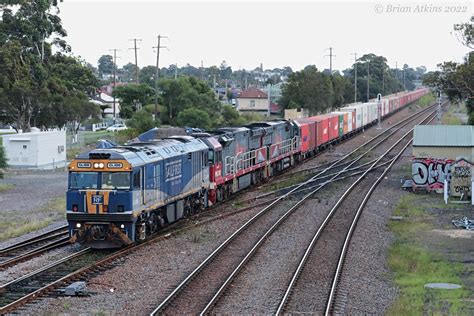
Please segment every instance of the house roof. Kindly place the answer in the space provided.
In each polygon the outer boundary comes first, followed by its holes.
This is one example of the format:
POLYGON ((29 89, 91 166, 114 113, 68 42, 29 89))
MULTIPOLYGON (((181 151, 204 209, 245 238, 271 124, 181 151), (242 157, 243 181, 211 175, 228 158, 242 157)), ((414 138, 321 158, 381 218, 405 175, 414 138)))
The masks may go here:
POLYGON ((461 125, 416 125, 414 131, 413 146, 424 147, 470 147, 474 146, 474 130, 473 126, 461 125))
POLYGON ((255 87, 249 87, 248 89, 241 91, 238 97, 238 98, 242 98, 261 99, 267 99, 268 97, 268 95, 264 92, 260 90, 255 87))

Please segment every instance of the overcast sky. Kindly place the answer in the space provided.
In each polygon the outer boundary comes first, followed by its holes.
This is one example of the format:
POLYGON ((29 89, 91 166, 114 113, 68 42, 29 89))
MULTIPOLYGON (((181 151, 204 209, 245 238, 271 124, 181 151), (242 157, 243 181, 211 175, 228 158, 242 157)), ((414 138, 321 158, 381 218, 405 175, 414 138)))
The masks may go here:
POLYGON ((472 1, 453 2, 441 1, 391 1, 383 0, 376 2, 344 1, 256 1, 159 1, 65 0, 60 5, 60 16, 68 33, 67 41, 72 46, 73 52, 96 66, 100 55, 111 54, 110 49, 115 48, 120 49, 117 62, 119 66, 134 61, 132 38, 139 38, 138 63, 140 67, 156 64, 156 54, 153 48, 158 34, 169 36, 162 43, 170 48, 161 50, 160 67, 176 63, 181 67, 187 63, 198 67, 203 60, 204 66, 219 65, 224 59, 235 71, 242 68, 253 69, 263 63, 264 68, 291 66, 295 71, 309 64, 314 64, 320 69, 329 68, 328 48, 333 46, 333 69, 343 70, 351 66, 354 56, 350 53, 357 52, 359 56, 369 52, 385 56, 390 67, 401 66, 406 63, 413 67, 424 65, 433 71, 438 63, 449 60, 460 61, 469 50, 460 43, 452 31, 455 23, 467 22, 472 14, 472 1), (444 12, 450 8, 462 12, 444 12))

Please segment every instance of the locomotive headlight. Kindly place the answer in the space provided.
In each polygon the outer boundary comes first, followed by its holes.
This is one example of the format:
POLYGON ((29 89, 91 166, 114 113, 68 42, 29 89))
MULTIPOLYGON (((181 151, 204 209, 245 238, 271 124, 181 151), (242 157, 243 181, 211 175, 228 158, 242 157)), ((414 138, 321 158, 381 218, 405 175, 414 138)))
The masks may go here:
POLYGON ((76 226, 76 228, 81 228, 81 223, 77 223, 76 226))
POLYGON ((123 225, 122 223, 120 226, 121 229, 124 229, 125 227, 124 223, 123 225))
POLYGON ((99 168, 99 163, 94 163, 94 168, 99 168))
POLYGON ((99 168, 104 168, 104 163, 99 163, 99 168))

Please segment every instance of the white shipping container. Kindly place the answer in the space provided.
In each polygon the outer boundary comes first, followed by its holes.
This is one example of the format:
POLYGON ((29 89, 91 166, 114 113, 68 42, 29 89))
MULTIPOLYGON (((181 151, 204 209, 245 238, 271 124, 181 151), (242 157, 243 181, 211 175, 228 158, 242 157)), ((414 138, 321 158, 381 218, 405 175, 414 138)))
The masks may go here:
POLYGON ((64 167, 66 164, 66 131, 50 131, 48 132, 36 132, 17 134, 3 135, 3 141, 9 166, 19 168, 52 169, 59 167, 64 167))
POLYGON ((377 102, 369 102, 371 103, 366 103, 364 104, 366 107, 368 114, 367 119, 367 123, 366 125, 371 123, 376 120, 377 120, 377 102))
POLYGON ((353 118, 352 120, 352 116, 354 112, 355 111, 347 111, 348 115, 348 130, 347 130, 349 134, 353 129, 352 124, 353 118))
POLYGON ((340 111, 347 112, 355 113, 355 126, 352 126, 352 130, 361 128, 362 127, 363 115, 363 108, 362 106, 358 104, 359 105, 354 105, 346 107, 341 108, 340 111))

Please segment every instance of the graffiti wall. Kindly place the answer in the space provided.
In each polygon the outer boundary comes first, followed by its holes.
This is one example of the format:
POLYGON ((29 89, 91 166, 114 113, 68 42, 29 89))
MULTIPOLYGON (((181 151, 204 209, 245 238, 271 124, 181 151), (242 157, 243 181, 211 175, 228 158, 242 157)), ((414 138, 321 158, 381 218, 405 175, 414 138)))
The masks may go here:
POLYGON ((414 158, 412 162, 412 176, 413 184, 414 188, 422 188, 428 191, 434 190, 440 192, 444 189, 444 180, 448 179, 450 171, 450 167, 453 161, 454 160, 448 159, 416 158, 414 158))
POLYGON ((464 159, 459 159, 454 162, 451 166, 451 173, 450 194, 451 196, 462 197, 466 200, 468 196, 471 196, 471 186, 472 164, 464 159))

